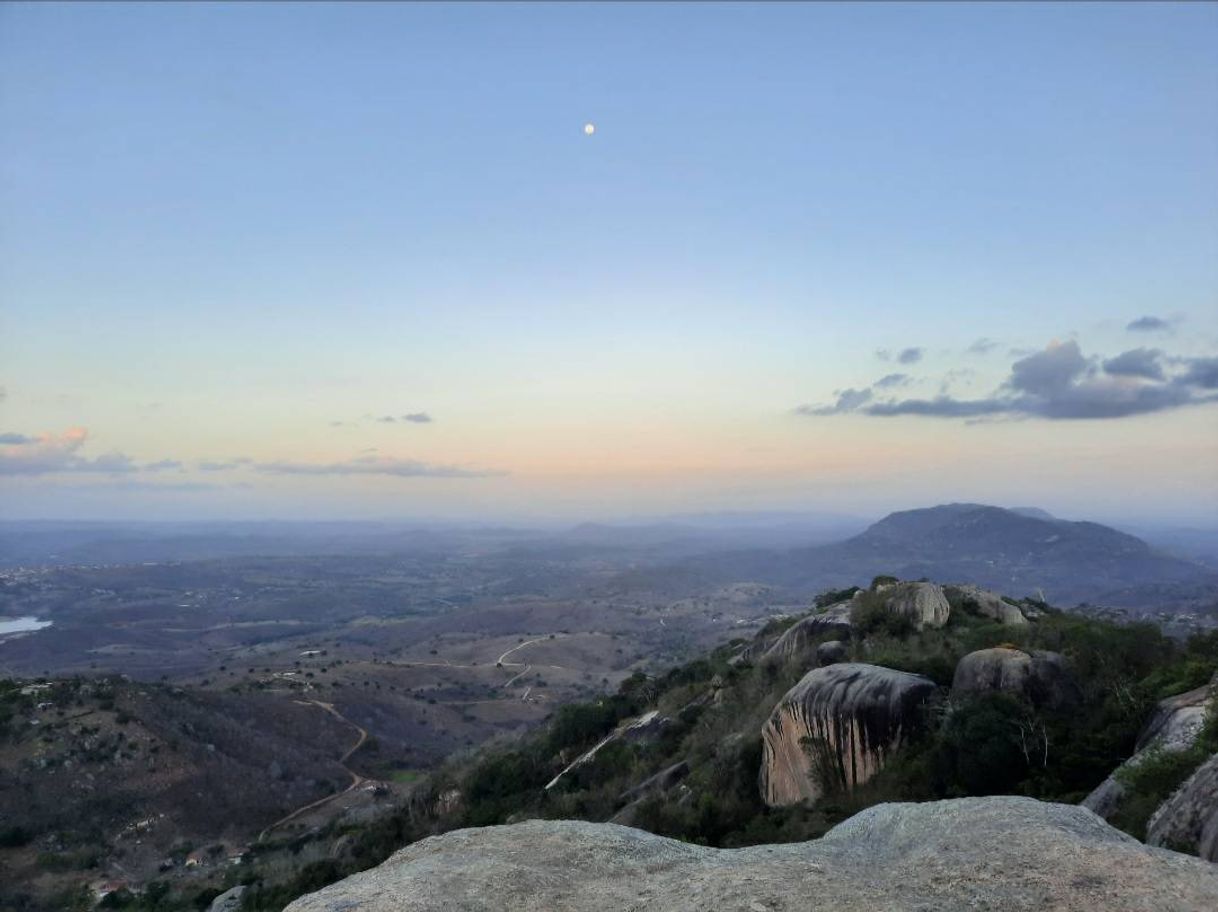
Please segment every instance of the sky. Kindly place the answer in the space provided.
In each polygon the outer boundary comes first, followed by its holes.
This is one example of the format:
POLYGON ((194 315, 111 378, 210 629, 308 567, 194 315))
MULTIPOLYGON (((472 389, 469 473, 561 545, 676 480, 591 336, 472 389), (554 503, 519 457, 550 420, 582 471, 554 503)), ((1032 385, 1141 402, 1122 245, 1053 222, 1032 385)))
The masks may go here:
POLYGON ((1218 12, 1215 4, 285 4, 3 4, 0 25, 0 518, 603 518, 720 510, 820 510, 866 514, 960 500, 1043 507, 1070 517, 1196 523, 1218 516, 1218 12))

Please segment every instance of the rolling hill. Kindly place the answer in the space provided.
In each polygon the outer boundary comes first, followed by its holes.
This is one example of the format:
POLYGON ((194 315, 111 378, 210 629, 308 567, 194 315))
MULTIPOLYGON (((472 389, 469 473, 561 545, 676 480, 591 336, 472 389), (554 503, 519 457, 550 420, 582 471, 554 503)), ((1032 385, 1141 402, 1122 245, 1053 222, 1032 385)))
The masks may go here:
POLYGON ((734 580, 751 579, 804 591, 863 583, 878 574, 892 574, 905 578, 925 577, 971 583, 1023 595, 1040 595, 1057 604, 1098 603, 1134 609, 1153 609, 1170 603, 1180 610, 1201 609, 1213 605, 1218 594, 1218 575, 1202 565, 1160 552, 1137 537, 1097 523, 1060 520, 1034 508, 1008 509, 978 504, 959 503, 892 513, 854 537, 835 543, 785 551, 738 551, 699 560, 706 570, 734 580))

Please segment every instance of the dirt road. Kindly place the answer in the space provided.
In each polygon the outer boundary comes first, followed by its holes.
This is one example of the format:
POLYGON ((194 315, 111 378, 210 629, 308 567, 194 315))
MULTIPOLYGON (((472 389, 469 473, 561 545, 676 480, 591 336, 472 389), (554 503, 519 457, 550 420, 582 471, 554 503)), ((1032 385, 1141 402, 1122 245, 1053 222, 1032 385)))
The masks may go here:
POLYGON ((337 760, 352 780, 346 789, 300 807, 270 825, 259 834, 257 841, 261 842, 274 830, 307 812, 345 795, 365 782, 364 778, 346 766, 347 762, 367 741, 368 735, 366 730, 352 722, 344 716, 331 704, 316 700, 294 701, 302 705, 312 705, 320 707, 342 722, 354 728, 358 733, 358 740, 337 760))

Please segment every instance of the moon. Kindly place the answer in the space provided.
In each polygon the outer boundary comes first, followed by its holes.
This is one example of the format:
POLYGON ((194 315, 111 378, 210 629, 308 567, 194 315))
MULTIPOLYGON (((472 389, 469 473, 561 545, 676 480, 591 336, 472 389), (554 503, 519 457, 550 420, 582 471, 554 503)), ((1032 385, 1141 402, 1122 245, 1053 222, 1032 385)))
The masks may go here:
POLYGON ((584 123, 583 130, 584 134, 588 136, 592 136, 596 130, 596 125, 590 122, 584 123))

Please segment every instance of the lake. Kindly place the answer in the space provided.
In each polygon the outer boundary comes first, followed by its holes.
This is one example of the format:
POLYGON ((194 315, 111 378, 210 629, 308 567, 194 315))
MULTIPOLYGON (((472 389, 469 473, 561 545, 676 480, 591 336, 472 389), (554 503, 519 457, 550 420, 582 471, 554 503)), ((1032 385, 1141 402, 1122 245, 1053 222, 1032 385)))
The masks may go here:
POLYGON ((38 630, 52 625, 53 621, 42 621, 33 616, 8 619, 0 618, 0 637, 8 634, 38 630))

